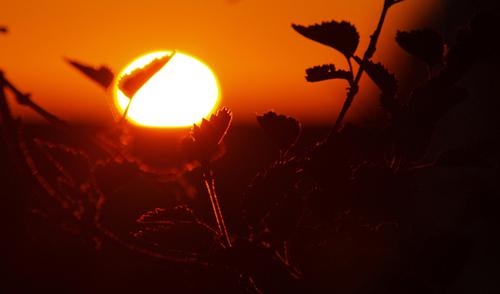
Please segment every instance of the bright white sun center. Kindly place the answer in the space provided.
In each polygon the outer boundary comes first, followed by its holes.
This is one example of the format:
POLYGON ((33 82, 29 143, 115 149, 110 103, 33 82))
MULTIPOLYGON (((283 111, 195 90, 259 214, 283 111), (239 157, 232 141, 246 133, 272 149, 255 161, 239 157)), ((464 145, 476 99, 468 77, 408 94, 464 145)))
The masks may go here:
MULTIPOLYGON (((127 119, 137 124, 155 127, 176 127, 189 126, 200 121, 212 113, 219 99, 219 88, 217 80, 214 74, 208 66, 193 57, 182 53, 176 52, 166 65, 154 75, 137 91, 132 100, 127 115, 127 119)), ((168 51, 149 53, 139 58, 126 67, 119 75, 118 82, 123 75, 129 74, 135 69, 143 67, 156 59, 173 53, 168 51)), ((115 84, 115 103, 121 115, 124 111, 130 100, 115 84)))

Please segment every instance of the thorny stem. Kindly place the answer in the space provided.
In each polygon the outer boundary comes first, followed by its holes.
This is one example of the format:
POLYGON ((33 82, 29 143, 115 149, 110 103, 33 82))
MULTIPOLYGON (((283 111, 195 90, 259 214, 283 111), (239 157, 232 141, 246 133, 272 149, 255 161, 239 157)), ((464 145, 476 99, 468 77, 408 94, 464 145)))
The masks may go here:
MULTIPOLYGON (((334 126, 328 138, 330 138, 339 130, 341 126, 345 116, 351 105, 359 89, 359 82, 365 69, 365 65, 368 60, 373 56, 376 50, 376 45, 382 29, 387 13, 391 5, 389 5, 387 0, 386 0, 377 26, 374 32, 371 36, 369 45, 365 52, 357 73, 356 76, 350 86, 346 99, 344 103, 334 126)), ((352 73, 352 67, 350 57, 348 57, 348 62, 352 73)))
POLYGON ((206 168, 203 174, 203 178, 205 186, 209 195, 212 207, 217 224, 218 225, 219 233, 224 237, 226 244, 229 248, 232 247, 231 241, 227 229, 222 212, 220 206, 216 192, 215 186, 215 182, 211 168, 206 168))

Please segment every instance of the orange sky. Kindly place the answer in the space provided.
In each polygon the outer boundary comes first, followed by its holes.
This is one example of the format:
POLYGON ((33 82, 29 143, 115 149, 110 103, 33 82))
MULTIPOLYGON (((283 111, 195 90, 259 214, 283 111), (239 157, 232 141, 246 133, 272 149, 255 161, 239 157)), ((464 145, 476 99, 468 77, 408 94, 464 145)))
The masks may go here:
MULTIPOLYGON (((107 64, 117 72, 135 58, 147 52, 165 49, 177 49, 198 57, 208 64, 218 76, 222 89, 222 105, 230 107, 234 111, 236 119, 241 121, 253 119, 253 114, 271 109, 297 117, 307 123, 319 123, 330 122, 335 118, 344 99, 346 84, 340 80, 310 84, 304 80, 304 68, 325 63, 334 63, 341 68, 346 66, 340 54, 327 47, 306 39, 291 29, 291 22, 306 25, 329 20, 348 20, 356 25, 361 36, 360 49, 364 49, 379 16, 383 0, 308 0, 304 1, 280 0, 186 0, 168 1, 164 0, 118 1, 95 0, 79 1, 56 0, 48 1, 32 1, 5 0, 0 7, 0 24, 9 26, 9 34, 0 35, 0 67, 14 84, 24 91, 31 92, 34 100, 66 120, 102 122, 111 120, 109 106, 110 98, 99 88, 62 61, 65 56, 92 64, 107 64)), ((397 29, 420 28, 429 18, 437 16, 447 0, 407 0, 391 9, 375 60, 384 61, 388 67, 395 69, 402 57, 408 60, 408 56, 399 49, 393 40, 397 29)), ((354 104, 350 117, 360 115, 367 104, 376 102, 377 90, 367 81, 360 98, 354 104)), ((15 112, 28 119, 34 116, 16 106, 15 112)))

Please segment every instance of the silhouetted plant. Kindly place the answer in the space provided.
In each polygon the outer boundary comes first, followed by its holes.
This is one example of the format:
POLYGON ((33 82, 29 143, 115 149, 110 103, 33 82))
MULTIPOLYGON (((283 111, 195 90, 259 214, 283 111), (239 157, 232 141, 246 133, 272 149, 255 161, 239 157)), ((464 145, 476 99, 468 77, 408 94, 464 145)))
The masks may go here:
POLYGON ((231 247, 231 240, 227 230, 215 187, 215 181, 210 163, 220 154, 222 148, 221 143, 230 125, 232 118, 231 112, 224 107, 215 114, 212 114, 209 120, 203 119, 200 126, 194 125, 191 134, 191 138, 187 138, 184 142, 184 146, 192 157, 192 159, 196 160, 201 164, 205 186, 210 198, 214 214, 219 230, 220 235, 224 237, 227 246, 231 247))
MULTIPOLYGON (((354 99, 358 91, 359 83, 366 66, 375 53, 377 43, 389 8, 402 1, 389 0, 385 0, 381 15, 377 27, 371 37, 370 42, 363 56, 359 61, 360 65, 356 75, 354 73, 351 59, 354 57, 359 43, 359 35, 354 25, 344 21, 339 23, 335 21, 325 22, 319 25, 314 25, 307 27, 299 25, 291 25, 295 30, 304 36, 320 43, 331 47, 337 50, 344 55, 349 66, 349 70, 350 74, 346 74, 345 71, 336 71, 334 66, 321 67, 322 77, 327 77, 325 70, 335 73, 334 76, 341 76, 348 79, 350 88, 343 106, 334 126, 332 134, 340 129, 344 118, 354 99)), ((307 70, 309 81, 317 81, 317 76, 310 77, 310 73, 318 74, 318 67, 307 70)))
MULTIPOLYGON (((214 166, 224 153, 223 141, 231 125, 232 113, 225 107, 193 127, 190 134, 182 142, 184 166, 155 169, 129 154, 117 136, 96 137, 91 134, 83 139, 93 147, 72 146, 26 135, 10 111, 4 90, 14 93, 18 103, 30 107, 61 128, 58 132, 63 133, 72 128, 36 104, 0 74, 0 110, 4 140, 17 165, 19 174, 27 178, 35 191, 50 200, 41 203, 37 214, 47 214, 93 243, 98 249, 104 241, 116 243, 127 249, 165 262, 178 264, 212 278, 222 276, 237 280, 238 290, 257 293, 308 292, 332 291, 370 293, 386 292, 395 293, 440 291, 458 274, 470 247, 468 237, 451 232, 436 235, 422 228, 411 207, 416 203, 414 175, 432 166, 484 166, 484 162, 474 149, 444 152, 435 162, 425 162, 423 158, 436 124, 455 105, 468 97, 467 90, 459 86, 460 79, 479 61, 494 58, 500 48, 490 40, 495 34, 495 16, 480 14, 459 33, 455 44, 446 44, 436 31, 426 30, 397 33, 396 42, 405 50, 434 68, 432 74, 407 97, 399 97, 397 78, 384 65, 372 60, 387 12, 398 0, 385 0, 379 22, 363 55, 357 55, 359 36, 354 24, 332 21, 310 26, 292 25, 301 35, 337 50, 346 58, 348 69, 343 71, 331 63, 306 69, 306 80, 312 83, 339 78, 350 84, 342 109, 326 139, 320 139, 305 147, 301 145, 302 126, 297 119, 271 111, 257 116, 257 122, 278 151, 267 167, 259 171, 245 188, 241 200, 241 216, 225 218, 215 184, 214 166), (138 178, 159 185, 176 197, 163 208, 144 208, 136 219, 129 220, 122 232, 104 223, 105 207, 121 185, 138 178), (390 114, 390 119, 375 127, 363 127, 344 123, 344 119, 358 91, 363 72, 379 87, 381 108, 390 114), (199 178, 207 192, 217 227, 213 229, 192 196, 198 194, 195 186, 188 183, 187 177, 199 178), (230 236, 225 220, 233 221, 230 236), (353 62, 359 65, 355 73, 353 62)), ((171 55, 155 61, 122 79, 120 89, 131 99, 144 83, 168 62, 171 55)), ((66 60, 75 68, 106 89, 115 77, 108 67, 95 68, 72 60, 66 60)), ((222 177, 216 182, 233 181, 222 177)))

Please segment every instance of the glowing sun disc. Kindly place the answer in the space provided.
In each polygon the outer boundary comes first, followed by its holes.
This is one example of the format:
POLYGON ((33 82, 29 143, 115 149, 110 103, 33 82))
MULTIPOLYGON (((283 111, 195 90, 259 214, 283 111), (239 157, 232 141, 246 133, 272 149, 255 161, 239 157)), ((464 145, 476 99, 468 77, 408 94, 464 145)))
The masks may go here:
MULTIPOLYGON (((218 102, 220 93, 218 82, 215 75, 209 67, 195 58, 183 53, 176 52, 166 65, 151 77, 135 94, 130 105, 127 116, 128 120, 140 125, 155 127, 176 127, 189 126, 200 121, 211 114, 218 102)), ((173 53, 170 51, 162 51, 147 54, 137 59, 130 64, 119 74, 117 81, 134 70, 143 67, 156 59, 173 53)), ((115 97, 114 101, 119 113, 123 114, 130 100, 118 87, 118 81, 114 87, 115 97)))

